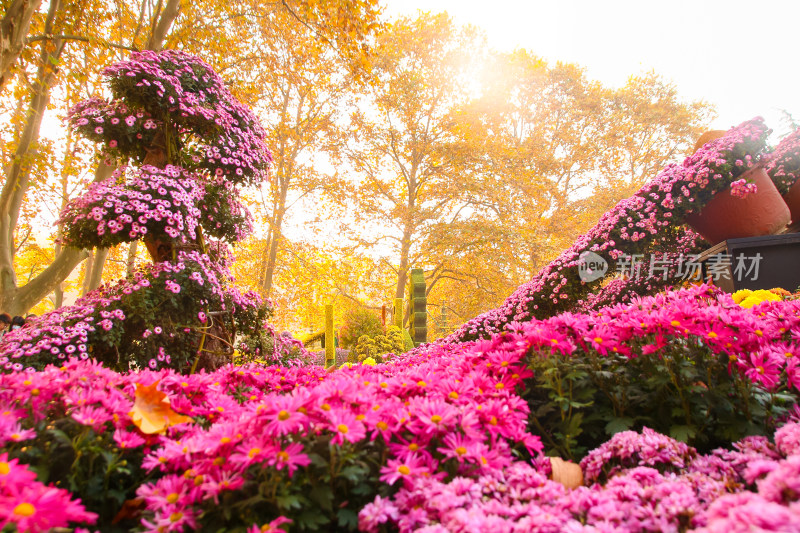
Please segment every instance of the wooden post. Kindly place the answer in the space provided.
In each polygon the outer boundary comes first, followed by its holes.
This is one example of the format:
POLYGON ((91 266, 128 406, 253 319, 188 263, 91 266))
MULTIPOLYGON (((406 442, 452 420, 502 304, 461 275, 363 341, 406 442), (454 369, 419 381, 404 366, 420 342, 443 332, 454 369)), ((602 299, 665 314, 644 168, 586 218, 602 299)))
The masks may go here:
POLYGON ((325 304, 325 353, 326 359, 325 366, 328 367, 335 365, 335 343, 333 327, 333 304, 325 304))
POLYGON ((381 315, 382 325, 385 330, 386 327, 386 321, 387 307, 384 303, 382 306, 381 315))
POLYGON ((394 303, 394 314, 393 319, 394 325, 403 330, 403 305, 404 301, 403 298, 395 298, 394 303))

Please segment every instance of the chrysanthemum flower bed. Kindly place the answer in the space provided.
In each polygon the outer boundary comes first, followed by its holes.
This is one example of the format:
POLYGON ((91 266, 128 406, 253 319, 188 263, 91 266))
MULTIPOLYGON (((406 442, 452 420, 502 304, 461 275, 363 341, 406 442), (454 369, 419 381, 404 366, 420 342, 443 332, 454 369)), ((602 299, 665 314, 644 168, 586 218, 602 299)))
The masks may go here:
MULTIPOLYGON (((656 297, 593 315, 567 315, 521 325, 488 341, 425 346, 382 365, 345 368, 329 373, 319 366, 279 367, 229 366, 210 374, 179 375, 170 370, 119 374, 88 361, 75 360, 37 372, 17 372, 0 377, 0 440, 3 453, 39 474, 39 482, 71 490, 74 508, 99 515, 79 515, 73 520, 105 530, 140 528, 150 531, 253 530, 288 519, 290 531, 329 529, 459 531, 601 530, 662 531, 707 527, 710 532, 737 522, 785 532, 800 522, 797 490, 800 432, 795 424, 783 425, 772 444, 768 437, 792 415, 788 399, 781 405, 764 403, 751 431, 767 436, 745 438, 732 448, 704 453, 653 431, 619 433, 583 460, 589 486, 570 491, 547 479, 549 468, 525 398, 540 387, 529 369, 546 349, 553 357, 622 356, 631 362, 690 341, 705 339, 708 354, 725 362, 711 369, 728 377, 753 404, 780 391, 789 399, 796 393, 800 302, 793 300, 762 303, 748 310, 705 286, 656 297)), ((36 512, 37 500, 25 501, 30 478, 4 477, 0 474, 10 510, 28 502, 36 512)), ((23 516, 11 513, 5 520, 19 522, 23 516)))

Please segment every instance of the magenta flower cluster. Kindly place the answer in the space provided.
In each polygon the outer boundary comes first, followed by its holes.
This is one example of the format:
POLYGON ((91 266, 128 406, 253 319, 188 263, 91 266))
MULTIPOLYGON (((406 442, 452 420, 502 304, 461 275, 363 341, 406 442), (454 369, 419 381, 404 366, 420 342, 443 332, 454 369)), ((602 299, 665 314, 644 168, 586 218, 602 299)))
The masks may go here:
POLYGON ((732 196, 742 199, 747 197, 748 195, 753 194, 757 191, 757 184, 748 182, 745 178, 741 178, 731 183, 730 188, 732 196))
POLYGON ((592 482, 608 480, 621 471, 639 466, 656 467, 660 472, 685 469, 691 462, 696 453, 684 443, 677 441, 645 427, 640 433, 633 431, 624 431, 616 434, 608 441, 588 454, 580 463, 584 476, 585 481, 592 482))
POLYGON ((210 184, 206 186, 205 198, 203 202, 199 204, 200 214, 200 221, 203 227, 210 236, 232 243, 242 241, 253 232, 252 214, 242 201, 234 185, 229 182, 225 182, 221 184, 210 184))
MULTIPOLYGON (((160 52, 146 51, 132 53, 129 60, 116 63, 104 69, 103 74, 108 78, 115 97, 145 111, 155 118, 168 118, 179 126, 180 132, 194 135, 199 139, 199 143, 191 143, 191 157, 181 164, 191 169, 204 169, 217 179, 230 181, 235 184, 256 183, 264 180, 272 157, 265 143, 265 132, 251 110, 234 98, 219 75, 206 63, 199 58, 178 50, 165 50, 160 52)), ((108 142, 116 140, 108 137, 108 142)))
MULTIPOLYGON (((73 500, 67 490, 46 485, 36 480, 36 474, 15 459, 9 459, 7 452, 0 455, 0 529, 5 530, 9 524, 16 526, 16 531, 23 531, 31 533, 42 533, 57 528, 67 527, 71 523, 94 524, 98 515, 86 511, 80 500, 73 500)), ((6 414, 0 414, 0 426, 10 417, 6 414)))
MULTIPOLYGON (((452 341, 467 340, 499 333, 511 322, 529 320, 534 317, 544 318, 574 308, 576 302, 586 299, 592 291, 603 287, 603 278, 590 282, 582 281, 578 274, 582 253, 593 252, 609 261, 610 271, 614 273, 613 262, 625 256, 644 253, 671 253, 688 255, 699 251, 702 240, 696 233, 682 227, 687 214, 699 210, 718 192, 728 187, 745 172, 759 164, 769 130, 760 117, 733 128, 723 137, 708 143, 680 165, 670 164, 632 196, 605 213, 598 223, 527 283, 521 286, 498 308, 468 321, 447 338, 452 341)), ((661 290, 673 279, 661 282, 652 281, 646 286, 631 286, 640 292, 661 290)), ((625 292, 625 284, 617 283, 615 289, 618 296, 625 292)))
POLYGON ((716 353, 728 355, 731 369, 767 390, 775 391, 782 387, 800 391, 800 300, 764 302, 751 309, 741 308, 729 295, 705 284, 688 289, 632 299, 631 303, 613 305, 588 314, 564 313, 546 320, 510 324, 504 337, 516 342, 524 342, 539 353, 548 353, 552 350, 567 355, 580 351, 594 351, 601 355, 620 354, 629 358, 659 353, 672 342, 691 340, 708 346, 716 353))
POLYGON ((769 156, 765 169, 781 194, 786 194, 789 190, 800 178, 800 127, 783 139, 769 156))
POLYGON ((196 241, 201 212, 196 205, 203 199, 205 192, 203 186, 184 169, 169 165, 163 169, 147 165, 137 169, 120 168, 106 181, 92 183, 84 194, 68 203, 62 211, 59 222, 64 224, 65 231, 61 239, 64 244, 85 248, 98 247, 111 247, 123 242, 135 241, 148 234, 174 242, 185 243, 196 241))
POLYGON ((163 128, 163 123, 155 119, 147 112, 141 109, 133 110, 121 101, 108 101, 98 98, 91 98, 80 102, 71 108, 67 114, 67 121, 71 127, 92 141, 105 144, 105 149, 111 156, 123 157, 139 153, 138 159, 142 160, 144 152, 141 148, 152 145, 157 131, 163 128))

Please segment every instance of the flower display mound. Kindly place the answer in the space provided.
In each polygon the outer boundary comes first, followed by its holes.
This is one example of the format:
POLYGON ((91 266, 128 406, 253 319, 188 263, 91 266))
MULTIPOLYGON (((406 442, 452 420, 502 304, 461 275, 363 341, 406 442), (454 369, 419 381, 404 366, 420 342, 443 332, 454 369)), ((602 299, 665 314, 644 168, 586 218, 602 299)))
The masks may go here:
MULTIPOLYGON (((124 371, 133 368, 173 368, 187 373, 198 358, 199 340, 213 323, 223 323, 232 334, 239 336, 238 348, 242 355, 282 364, 302 364, 299 359, 273 349, 274 335, 267 323, 272 311, 271 305, 253 292, 240 293, 230 281, 232 277, 222 257, 214 260, 208 255, 197 252, 178 252, 178 261, 149 264, 129 278, 102 287, 77 300, 75 304, 63 307, 31 320, 25 327, 8 333, 0 344, 0 362, 6 370, 42 369, 49 364, 60 364, 69 358, 94 359, 109 367, 124 371), (277 353, 280 359, 271 359, 277 353)), ((233 346, 219 346, 216 348, 233 350, 233 346)))
POLYGON ((574 244, 536 274, 531 281, 519 287, 502 305, 467 322, 447 338, 450 343, 483 338, 503 331, 509 323, 549 317, 565 311, 596 309, 606 304, 639 295, 653 294, 675 283, 681 273, 675 270, 685 259, 697 254, 708 246, 699 235, 684 226, 687 215, 698 212, 717 193, 738 182, 737 189, 745 195, 752 190, 744 183, 739 183, 741 174, 761 164, 769 131, 760 116, 731 129, 722 137, 708 143, 680 164, 670 164, 632 196, 622 201, 603 215, 596 225, 576 240, 574 244), (629 275, 625 280, 609 282, 609 277, 617 272, 615 263, 634 256, 647 258, 646 270, 652 257, 658 266, 655 277, 629 275), (581 269, 589 253, 595 254, 608 264, 608 270, 597 274, 581 269))
POLYGON ((67 120, 75 129, 87 137, 103 144, 106 151, 113 156, 144 162, 152 144, 160 131, 162 147, 176 157, 183 168, 236 184, 256 184, 265 179, 272 157, 265 143, 265 132, 256 116, 232 95, 219 75, 202 59, 178 50, 166 50, 158 52, 150 51, 133 52, 128 60, 115 63, 103 70, 115 99, 110 101, 96 98, 83 101, 70 110, 67 120))
MULTIPOLYGON (((508 331, 499 337, 510 345, 526 345, 530 369, 534 375, 524 396, 530 405, 533 432, 541 436, 548 452, 578 460, 588 450, 598 446, 616 431, 646 426, 678 438, 705 452, 752 434, 771 434, 775 424, 796 402, 800 387, 800 299, 771 295, 746 308, 715 287, 703 285, 636 299, 630 303, 613 305, 588 314, 566 313, 547 319, 509 325, 508 331)), ((745 304, 744 293, 735 296, 745 304)))
MULTIPOLYGON (((796 481, 800 443, 796 410, 789 405, 796 389, 796 344, 800 311, 797 300, 767 301, 746 310, 707 286, 640 300, 641 314, 625 306, 592 315, 568 315, 522 325, 485 341, 424 346, 375 366, 357 365, 330 372, 319 366, 227 366, 211 373, 179 374, 166 368, 119 374, 90 360, 71 359, 41 370, 0 375, 0 451, 39 474, 38 483, 68 488, 101 530, 140 527, 148 531, 252 531, 289 524, 292 531, 331 530, 528 531, 531 527, 556 531, 623 530, 654 531, 720 528, 736 520, 779 532, 798 521, 796 481), (632 425, 640 431, 610 431, 581 461, 590 485, 570 491, 548 480, 549 463, 542 453, 551 436, 536 429, 531 394, 548 390, 531 370, 547 348, 551 358, 592 353, 623 368, 650 353, 674 359, 665 345, 683 345, 692 352, 700 335, 709 346, 703 357, 720 359, 707 383, 727 376, 749 403, 763 407, 743 429, 751 435, 705 453, 636 419, 632 425), (712 313, 721 318, 715 330, 707 330, 712 313), (785 401, 767 401, 782 389, 785 401), (744 356, 733 360, 734 349, 744 356)), ((557 404, 565 416, 582 402, 578 400, 557 404)), ((661 397, 679 396, 697 384, 687 383, 661 397)), ((708 409, 705 418, 724 420, 723 410, 708 409)), ((644 381, 640 387, 661 391, 661 383, 644 381)))
MULTIPOLYGON (((58 221, 65 229, 62 241, 67 245, 86 248, 111 246, 144 238, 148 243, 167 242, 175 244, 203 243, 197 228, 202 227, 207 235, 232 243, 244 239, 252 230, 250 213, 241 201, 238 186, 257 184, 267 179, 271 155, 265 144, 265 132, 253 113, 232 96, 219 76, 201 59, 179 51, 168 50, 160 52, 145 51, 132 54, 130 59, 113 64, 104 70, 115 99, 108 101, 95 98, 81 102, 70 110, 67 120, 77 132, 103 145, 105 151, 123 166, 133 160, 143 165, 138 170, 120 169, 109 180, 91 185, 86 193, 68 203, 58 221)), ((169 259, 155 254, 154 259, 163 261, 169 259)))

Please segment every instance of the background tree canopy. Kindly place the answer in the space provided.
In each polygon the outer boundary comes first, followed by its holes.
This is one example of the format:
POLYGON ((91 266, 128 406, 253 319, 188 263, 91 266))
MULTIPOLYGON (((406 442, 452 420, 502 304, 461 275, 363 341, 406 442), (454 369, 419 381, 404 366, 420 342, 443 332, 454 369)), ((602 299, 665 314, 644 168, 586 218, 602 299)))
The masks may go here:
POLYGON ((5 178, 0 199, 0 309, 16 314, 49 310, 102 284, 131 272, 147 258, 136 242, 90 251, 56 244, 58 212, 91 182, 105 179, 112 171, 94 145, 61 124, 69 109, 84 98, 106 97, 99 73, 103 65, 127 58, 131 50, 174 48, 200 56, 229 83, 230 92, 259 115, 274 159, 268 184, 243 189, 244 200, 254 215, 255 233, 235 247, 237 281, 274 301, 277 327, 303 333, 321 329, 324 303, 337 301, 337 323, 348 307, 379 308, 406 294, 409 268, 425 269, 432 338, 499 304, 620 199, 628 196, 667 163, 682 157, 714 114, 708 103, 684 101, 674 86, 653 72, 631 77, 623 87, 607 87, 590 79, 579 65, 546 62, 527 49, 504 54, 491 49, 477 28, 459 27, 444 13, 388 21, 374 0, 235 2, 200 1, 189 7, 178 2, 124 1, 113 4, 63 0, 50 2, 3 1, 0 86, 0 144, 5 178))

